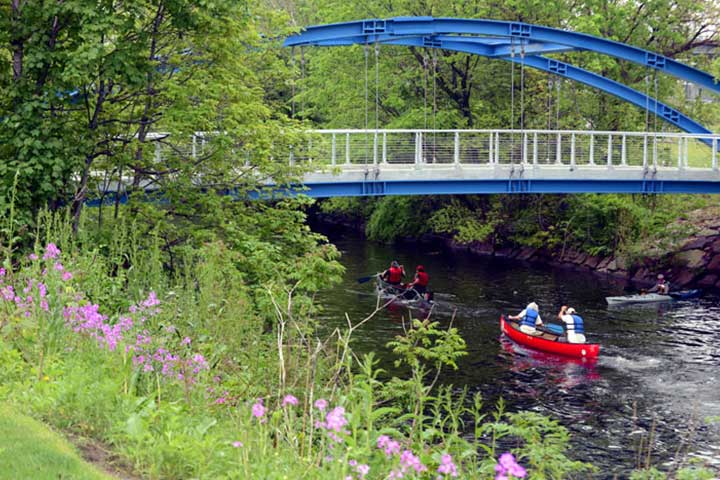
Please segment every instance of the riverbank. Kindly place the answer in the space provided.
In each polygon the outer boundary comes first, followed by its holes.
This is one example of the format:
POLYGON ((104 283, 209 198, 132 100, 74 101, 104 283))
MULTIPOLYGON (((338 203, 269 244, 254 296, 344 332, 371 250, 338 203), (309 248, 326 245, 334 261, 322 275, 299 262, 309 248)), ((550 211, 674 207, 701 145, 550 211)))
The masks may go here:
MULTIPOLYGON (((709 291, 720 291, 720 207, 710 207, 695 210, 674 221, 666 230, 675 233, 657 238, 645 238, 635 246, 633 254, 613 255, 595 255, 561 244, 537 247, 499 243, 493 240, 462 242, 455 239, 451 233, 424 233, 416 237, 403 236, 397 241, 440 244, 451 250, 468 252, 480 256, 512 259, 539 265, 589 272, 616 278, 636 288, 646 287, 653 284, 658 273, 664 274, 674 288, 699 288, 709 291)), ((362 216, 314 210, 311 215, 317 222, 341 226, 365 235, 367 223, 362 216)))

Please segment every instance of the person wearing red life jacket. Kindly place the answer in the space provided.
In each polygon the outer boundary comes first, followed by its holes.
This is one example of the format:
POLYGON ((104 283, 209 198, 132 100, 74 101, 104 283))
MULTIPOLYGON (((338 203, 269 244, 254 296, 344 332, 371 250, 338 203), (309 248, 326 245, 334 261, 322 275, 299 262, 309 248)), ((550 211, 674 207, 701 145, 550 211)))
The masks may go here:
POLYGON ((390 267, 381 274, 381 278, 386 282, 392 285, 401 285, 402 279, 406 274, 403 266, 399 264, 396 260, 393 260, 390 267))
POLYGON ((424 266, 419 265, 416 267, 416 271, 414 279, 407 287, 408 289, 412 288, 417 291, 421 295, 425 295, 429 281, 429 276, 426 272, 424 266))

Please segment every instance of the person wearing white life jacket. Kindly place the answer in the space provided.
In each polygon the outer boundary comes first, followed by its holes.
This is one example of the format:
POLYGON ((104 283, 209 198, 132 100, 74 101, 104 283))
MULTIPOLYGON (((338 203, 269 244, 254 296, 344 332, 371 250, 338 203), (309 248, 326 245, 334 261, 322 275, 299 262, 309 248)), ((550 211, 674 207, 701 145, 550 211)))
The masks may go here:
POLYGON ((509 315, 507 319, 520 321, 520 331, 530 335, 538 335, 543 333, 536 330, 536 326, 542 326, 543 324, 542 320, 539 314, 539 306, 534 302, 530 302, 525 309, 523 309, 517 316, 509 315))
POLYGON ((584 333, 584 328, 583 319, 576 312, 574 308, 566 306, 562 306, 560 311, 558 314, 558 319, 565 323, 566 335, 569 343, 585 343, 586 339, 584 333))
POLYGON ((666 282, 663 274, 657 274, 657 281, 656 285, 649 289, 646 293, 656 293, 665 295, 669 294, 670 290, 670 283, 666 282))

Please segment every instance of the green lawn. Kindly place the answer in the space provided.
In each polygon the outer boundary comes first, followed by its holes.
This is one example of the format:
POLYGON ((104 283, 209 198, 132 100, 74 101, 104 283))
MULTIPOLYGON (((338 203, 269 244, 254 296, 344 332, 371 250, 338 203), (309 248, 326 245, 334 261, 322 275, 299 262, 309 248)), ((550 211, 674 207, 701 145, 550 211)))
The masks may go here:
POLYGON ((87 479, 108 480, 112 478, 80 458, 75 448, 64 438, 41 423, 17 412, 6 405, 0 404, 0 467, 0 479, 74 479, 87 479))

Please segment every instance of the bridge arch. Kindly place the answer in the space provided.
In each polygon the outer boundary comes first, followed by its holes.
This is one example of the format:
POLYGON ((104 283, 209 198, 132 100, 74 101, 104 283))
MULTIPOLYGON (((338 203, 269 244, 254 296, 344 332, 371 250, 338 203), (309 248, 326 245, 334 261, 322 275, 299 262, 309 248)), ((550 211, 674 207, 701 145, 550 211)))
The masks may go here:
POLYGON ((519 22, 478 19, 419 17, 399 17, 388 19, 371 19, 309 27, 285 40, 284 46, 339 46, 370 43, 437 48, 457 51, 515 62, 585 84, 610 94, 650 112, 681 130, 696 134, 712 134, 711 130, 666 104, 637 90, 576 66, 547 57, 541 54, 574 51, 592 51, 639 64, 696 84, 716 93, 720 93, 720 86, 710 74, 664 56, 626 44, 586 34, 519 22), (522 45, 527 55, 522 60, 511 53, 511 49, 522 45))

